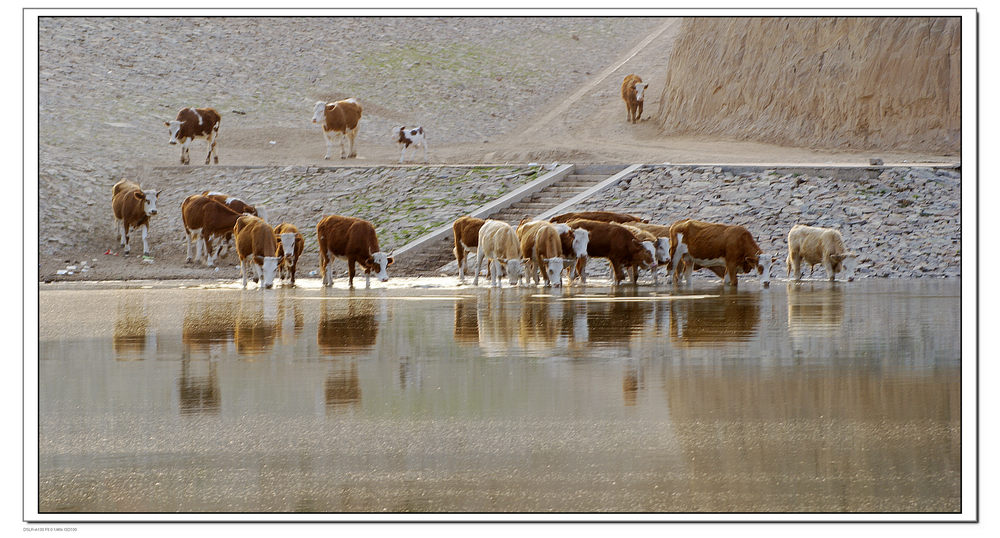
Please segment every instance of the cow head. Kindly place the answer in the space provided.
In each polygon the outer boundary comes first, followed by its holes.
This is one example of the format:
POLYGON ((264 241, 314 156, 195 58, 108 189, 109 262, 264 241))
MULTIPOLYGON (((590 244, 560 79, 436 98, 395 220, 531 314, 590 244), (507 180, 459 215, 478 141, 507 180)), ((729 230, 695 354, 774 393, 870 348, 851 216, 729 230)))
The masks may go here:
POLYGON ((375 267, 372 268, 376 270, 375 276, 381 281, 386 282, 389 278, 387 272, 387 267, 393 263, 393 258, 390 256, 382 252, 377 252, 371 255, 375 267))
POLYGON ((295 250, 295 245, 296 237, 294 233, 290 232, 279 234, 278 251, 282 256, 290 258, 294 256, 295 250))
POLYGON ((769 255, 765 253, 762 253, 757 256, 756 265, 756 269, 760 275, 762 287, 769 287, 770 281, 771 266, 774 259, 769 255))
POLYGON ((649 269, 657 267, 656 252, 656 248, 653 241, 642 241, 640 243, 644 251, 640 258, 643 268, 649 269))
POLYGON ((669 238, 665 237, 657 238, 655 245, 655 256, 656 260, 659 265, 668 264, 671 260, 670 254, 669 250, 670 250, 669 238))
POLYGON ((638 83, 635 85, 636 95, 636 99, 638 102, 642 102, 644 98, 644 91, 648 84, 649 83, 638 83))
POLYGON ((314 111, 312 119, 312 123, 318 123, 320 124, 325 123, 326 119, 325 113, 327 105, 324 101, 317 101, 314 106, 314 111))
POLYGON ((563 268, 564 261, 562 257, 544 258, 546 272, 548 276, 548 281, 555 287, 561 287, 561 275, 563 268))
POLYGON ((155 190, 144 190, 142 191, 135 191, 134 194, 135 198, 143 204, 143 210, 145 215, 149 216, 157 214, 157 208, 156 204, 159 193, 155 190))
POLYGON ((855 277, 855 273, 857 268, 857 254, 853 252, 846 252, 848 253, 830 255, 834 265, 833 268, 835 274, 840 271, 844 271, 847 281, 853 281, 855 277))
POLYGON ((261 268, 262 276, 261 275, 260 287, 268 289, 272 288, 280 258, 276 256, 270 256, 266 257, 258 257, 261 268))
POLYGON ((676 268, 683 257, 689 253, 688 247, 686 243, 684 243, 684 233, 677 233, 676 240, 676 244, 671 247, 673 251, 670 262, 672 267, 676 268))
POLYGON ((165 126, 167 126, 169 130, 170 135, 169 144, 174 145, 179 142, 178 137, 177 139, 182 123, 183 122, 176 120, 164 122, 165 126))
POLYGON ((586 256, 589 242, 589 230, 578 228, 573 231, 573 240, 572 244, 573 248, 573 255, 578 258, 586 256))
POLYGON ((518 284, 524 272, 523 260, 519 259, 511 259, 506 261, 506 269, 509 280, 511 286, 518 284))

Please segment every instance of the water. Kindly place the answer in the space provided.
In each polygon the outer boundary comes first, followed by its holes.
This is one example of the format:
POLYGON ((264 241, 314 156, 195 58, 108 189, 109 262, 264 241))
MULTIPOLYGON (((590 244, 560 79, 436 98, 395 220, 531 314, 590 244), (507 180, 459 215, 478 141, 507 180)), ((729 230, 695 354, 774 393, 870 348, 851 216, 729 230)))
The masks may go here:
POLYGON ((764 291, 751 281, 734 291, 706 282, 673 296, 669 287, 612 290, 596 286, 573 290, 454 288, 454 279, 395 279, 367 290, 323 289, 308 279, 298 289, 252 290, 171 282, 127 289, 90 283, 43 286, 40 293, 39 452, 39 512, 623 512, 953 512, 961 509, 960 284, 958 280, 866 280, 850 283, 776 283, 764 291))

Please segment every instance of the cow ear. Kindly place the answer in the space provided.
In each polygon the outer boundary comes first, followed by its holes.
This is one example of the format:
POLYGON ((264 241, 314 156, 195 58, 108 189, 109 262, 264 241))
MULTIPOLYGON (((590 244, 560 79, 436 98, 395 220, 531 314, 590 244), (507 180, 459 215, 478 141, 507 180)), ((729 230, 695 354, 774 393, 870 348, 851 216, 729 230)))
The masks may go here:
POLYGON ((387 266, 393 264, 394 260, 392 257, 388 257, 387 260, 387 266))
POLYGON ((168 121, 164 121, 164 125, 168 127, 170 126, 170 123, 168 121))
POLYGON ((135 198, 139 200, 143 200, 144 198, 144 196, 142 192, 140 191, 135 191, 133 194, 135 198))

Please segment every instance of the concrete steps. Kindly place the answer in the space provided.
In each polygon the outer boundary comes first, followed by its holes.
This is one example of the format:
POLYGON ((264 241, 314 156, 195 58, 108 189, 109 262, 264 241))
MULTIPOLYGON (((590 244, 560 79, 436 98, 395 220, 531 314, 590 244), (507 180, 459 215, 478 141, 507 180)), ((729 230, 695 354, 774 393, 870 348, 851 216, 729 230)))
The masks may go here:
MULTIPOLYGON (((624 169, 623 165, 589 165, 587 166, 574 166, 572 171, 561 179, 533 193, 526 195, 520 200, 502 209, 483 213, 478 217, 504 221, 515 227, 525 216, 532 219, 586 191, 624 169)), ((400 267, 406 275, 438 275, 442 273, 457 275, 457 265, 453 252, 454 242, 453 235, 438 233, 436 237, 424 241, 418 249, 409 249, 406 253, 406 265, 400 267)), ((470 257, 470 263, 474 263, 474 257, 470 257)))

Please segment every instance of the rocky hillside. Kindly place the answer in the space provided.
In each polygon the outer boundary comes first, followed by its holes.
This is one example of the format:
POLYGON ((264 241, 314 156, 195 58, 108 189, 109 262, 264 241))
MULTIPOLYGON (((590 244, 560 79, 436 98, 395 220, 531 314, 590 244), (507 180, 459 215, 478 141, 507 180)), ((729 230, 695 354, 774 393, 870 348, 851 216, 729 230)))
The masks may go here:
POLYGON ((822 18, 686 18, 671 55, 667 76, 655 120, 666 134, 720 135, 797 146, 911 150, 957 154, 960 149, 961 25, 959 18, 822 18))

